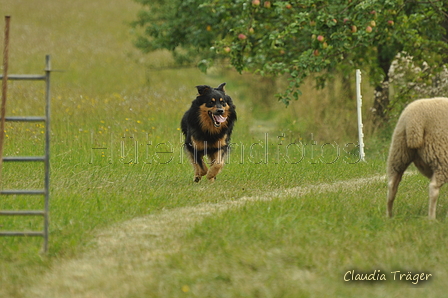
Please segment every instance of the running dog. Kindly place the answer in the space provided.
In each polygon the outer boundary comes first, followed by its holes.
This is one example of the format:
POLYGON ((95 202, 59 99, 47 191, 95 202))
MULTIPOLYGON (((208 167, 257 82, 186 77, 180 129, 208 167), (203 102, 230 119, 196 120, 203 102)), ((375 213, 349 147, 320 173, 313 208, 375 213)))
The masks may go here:
POLYGON ((222 83, 216 89, 206 85, 196 86, 199 94, 192 102, 190 109, 184 115, 181 122, 181 127, 182 131, 185 136, 185 149, 192 163, 194 170, 194 182, 199 182, 202 177, 206 175, 207 179, 213 182, 218 174, 222 169, 224 165, 224 160, 229 150, 230 139, 234 124, 237 118, 235 107, 230 96, 226 95, 224 87, 227 83, 222 83), (204 156, 208 156, 210 166, 209 170, 203 159, 204 156))

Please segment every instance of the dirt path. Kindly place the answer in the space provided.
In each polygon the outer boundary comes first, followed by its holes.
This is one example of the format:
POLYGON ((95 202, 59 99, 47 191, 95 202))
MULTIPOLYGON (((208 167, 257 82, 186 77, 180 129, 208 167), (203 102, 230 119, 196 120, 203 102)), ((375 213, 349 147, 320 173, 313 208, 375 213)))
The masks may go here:
POLYGON ((96 297, 124 297, 132 293, 137 293, 144 289, 145 281, 153 265, 164 261, 166 254, 174 254, 180 250, 182 243, 178 240, 187 230, 207 216, 233 208, 237 208, 249 201, 268 201, 275 197, 283 198, 289 196, 299 197, 309 193, 320 193, 359 189, 370 183, 385 181, 385 176, 372 176, 374 177, 355 179, 327 184, 320 184, 286 189, 270 192, 262 196, 244 197, 234 201, 226 201, 214 204, 202 204, 192 207, 185 207, 169 210, 139 218, 115 225, 103 231, 97 235, 92 248, 78 258, 58 263, 45 275, 36 279, 35 285, 26 291, 26 297, 96 297))

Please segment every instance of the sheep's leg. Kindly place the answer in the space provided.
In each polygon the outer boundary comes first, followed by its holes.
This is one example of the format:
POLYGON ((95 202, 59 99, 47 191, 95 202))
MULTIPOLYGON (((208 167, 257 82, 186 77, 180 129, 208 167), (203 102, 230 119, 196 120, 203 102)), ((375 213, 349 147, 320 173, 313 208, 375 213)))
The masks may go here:
POLYGON ((389 175, 388 185, 387 202, 387 216, 391 218, 393 214, 392 210, 394 201, 398 188, 400 182, 402 178, 404 171, 400 171, 402 172, 393 172, 393 173, 389 175))
POLYGON ((393 214, 392 210, 399 184, 405 171, 411 163, 415 160, 416 156, 416 150, 410 149, 405 146, 406 142, 405 138, 397 138, 391 147, 387 163, 388 188, 387 199, 387 211, 386 209, 387 216, 391 218, 393 214))
POLYGON ((433 176, 430 183, 429 184, 429 211, 428 213, 429 219, 436 219, 436 214, 437 200, 439 195, 439 191, 441 186, 442 185, 436 177, 436 175, 433 175, 433 176))

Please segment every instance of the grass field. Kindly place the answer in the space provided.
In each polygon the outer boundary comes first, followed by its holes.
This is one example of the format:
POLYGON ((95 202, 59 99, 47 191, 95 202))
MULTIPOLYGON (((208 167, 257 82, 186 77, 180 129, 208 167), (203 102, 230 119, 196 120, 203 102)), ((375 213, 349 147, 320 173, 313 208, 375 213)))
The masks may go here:
MULTIPOLYGON (((304 87, 304 97, 287 108, 276 102, 265 80, 220 69, 204 74, 193 68, 156 70, 147 67, 169 64, 169 54, 160 52, 144 56, 132 47, 133 29, 129 25, 140 7, 130 0, 111 1, 48 1, 0 0, 0 15, 11 15, 10 73, 42 73, 46 53, 52 57, 52 90, 51 206, 50 247, 48 254, 41 254, 42 238, 0 238, 0 297, 386 297, 442 297, 447 289, 446 215, 448 208, 443 190, 438 206, 437 222, 427 221, 427 180, 412 172, 403 179, 395 207, 396 217, 392 220, 385 219, 385 158, 389 142, 380 140, 369 123, 370 89, 365 85, 365 109, 367 135, 367 162, 358 161, 355 106, 346 100, 337 82, 328 90, 316 92, 309 86, 304 87), (217 85, 225 81, 237 107, 239 119, 234 132, 232 151, 227 164, 215 183, 192 184, 193 171, 183 152, 179 120, 196 93, 194 86, 201 84, 217 85), (347 281, 355 273, 384 273, 387 281, 347 281), (433 274, 428 280, 412 284, 417 273, 433 274)), ((43 84, 38 82, 9 82, 8 115, 39 115, 43 113, 43 84)), ((34 124, 9 124, 6 128, 5 153, 9 155, 41 154, 43 149, 43 126, 34 124)), ((39 165, 5 164, 2 175, 2 188, 23 187, 36 188, 42 185, 43 168, 39 165)), ((43 227, 40 218, 0 217, 0 230, 33 230, 43 227)), ((0 209, 40 208, 43 200, 21 197, 0 197, 0 209)))

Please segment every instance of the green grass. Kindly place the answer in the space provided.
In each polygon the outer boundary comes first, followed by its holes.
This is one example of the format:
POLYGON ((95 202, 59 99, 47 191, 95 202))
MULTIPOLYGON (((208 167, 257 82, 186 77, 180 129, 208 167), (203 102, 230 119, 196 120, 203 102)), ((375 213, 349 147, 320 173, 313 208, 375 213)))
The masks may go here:
MULTIPOLYGON (((443 296, 446 273, 446 261, 445 242, 448 230, 444 224, 445 220, 439 223, 432 223, 424 219, 427 206, 416 199, 405 204, 415 203, 411 211, 405 212, 398 203, 398 219, 390 221, 384 220, 383 195, 378 195, 378 188, 384 188, 382 183, 375 183, 357 191, 338 193, 312 194, 267 202, 251 203, 238 210, 229 210, 217 216, 209 217, 189 232, 181 241, 186 245, 181 252, 168 258, 168 267, 176 268, 175 274, 168 272, 151 282, 147 293, 158 290, 155 285, 169 276, 176 286, 166 297, 180 297, 179 290, 186 284, 194 297, 208 296, 221 297, 374 297, 388 296, 433 297, 443 296), (350 270, 372 273, 377 269, 386 274, 387 282, 343 282, 344 273, 350 270), (393 271, 419 273, 424 272, 433 274, 432 282, 419 283, 419 291, 409 282, 393 281, 393 271)), ((439 213, 446 214, 446 207, 439 213)))
MULTIPOLYGON (((45 54, 52 54, 53 68, 62 71, 52 73, 52 114, 50 250, 46 255, 40 253, 42 238, 0 237, 0 297, 27 297, 30 286, 69 261, 81 259, 96 249, 95 243, 99 236, 129 220, 190 207, 224 204, 246 197, 263 197, 269 194, 270 201, 247 202, 242 206, 202 215, 203 219, 190 224, 171 244, 181 248, 176 252, 163 254, 163 261, 147 264, 141 260, 147 251, 126 255, 143 269, 137 279, 131 279, 123 273, 116 277, 130 288, 124 297, 377 297, 406 295, 411 296, 441 297, 446 289, 443 281, 446 277, 445 226, 447 208, 443 191, 438 206, 438 223, 427 222, 427 180, 415 175, 406 176, 399 191, 393 221, 385 218, 385 181, 376 180, 363 186, 324 191, 324 185, 346 180, 383 175, 388 144, 374 138, 367 120, 367 163, 357 161, 354 104, 344 104, 344 95, 337 82, 330 91, 313 92, 310 86, 305 87, 303 99, 286 109, 272 97, 275 87, 254 77, 218 70, 206 75, 194 69, 150 71, 146 65, 162 65, 170 58, 164 51, 144 56, 132 47, 132 31, 127 24, 134 19, 139 6, 131 1, 78 1, 75 7, 68 1, 49 1, 37 2, 0 0, 1 11, 12 16, 11 28, 10 73, 42 73, 45 54), (215 183, 192 184, 193 170, 183 152, 179 121, 196 93, 194 86, 201 84, 217 85, 225 80, 228 84, 227 90, 236 103, 239 118, 232 138, 233 148, 227 164, 215 183), (423 284, 418 290, 406 283, 343 283, 344 272, 353 269, 365 272, 398 270, 433 273, 434 281, 423 284), (313 192, 285 196, 287 188, 317 186, 313 192)), ((13 123, 6 126, 5 155, 37 155, 43 153, 43 125, 13 123)), ((43 84, 39 82, 9 82, 8 115, 41 115, 43 111, 43 84)), ((2 175, 2 188, 29 187, 42 187, 42 165, 5 164, 2 175)), ((40 218, 0 217, 0 229, 34 230, 43 227, 40 218)), ((0 209, 41 208, 42 199, 19 197, 0 197, 0 209)), ((100 285, 80 289, 88 295, 92 289, 107 291, 109 280, 102 280, 100 285)), ((369 97, 367 91, 365 112, 368 119, 369 97)), ((121 261, 122 255, 116 254, 114 258, 121 261)))

